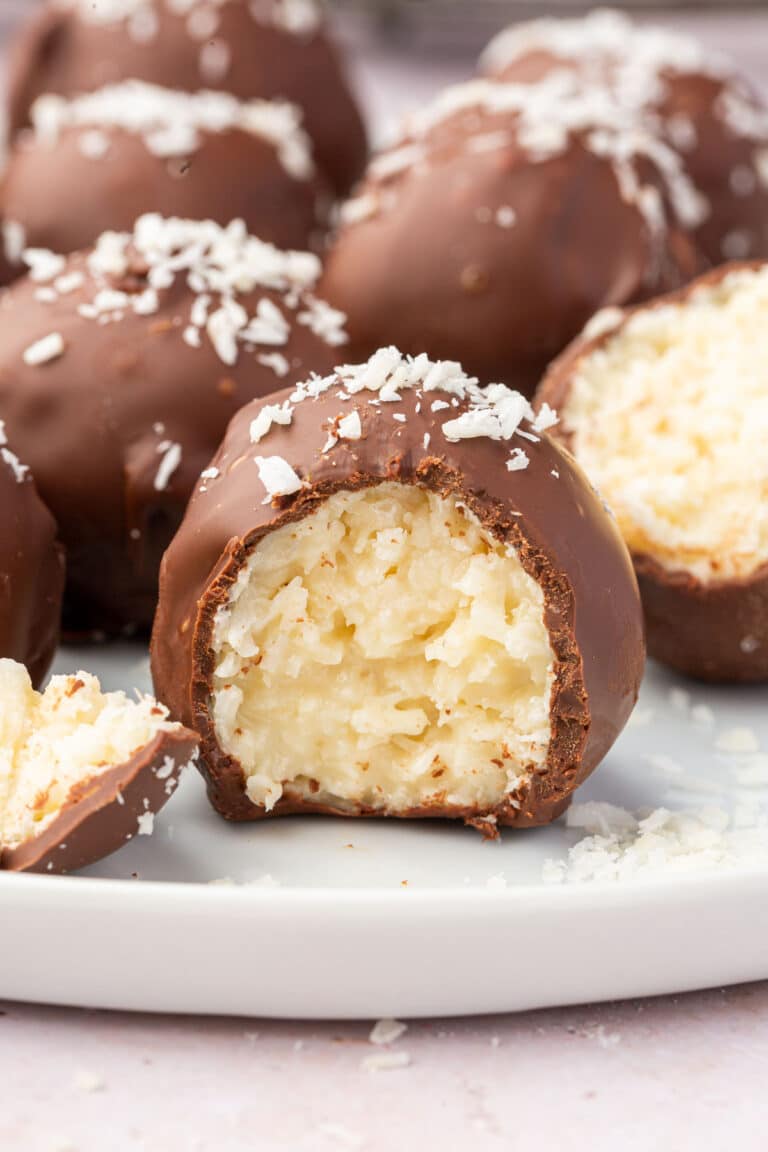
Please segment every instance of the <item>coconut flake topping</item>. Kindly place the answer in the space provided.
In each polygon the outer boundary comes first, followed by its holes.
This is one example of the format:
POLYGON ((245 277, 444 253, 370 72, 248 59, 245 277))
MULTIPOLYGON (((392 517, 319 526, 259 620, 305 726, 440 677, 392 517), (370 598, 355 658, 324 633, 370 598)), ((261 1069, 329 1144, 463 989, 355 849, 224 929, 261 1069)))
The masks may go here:
POLYGON ((18 483, 24 482, 29 475, 29 468, 21 463, 18 458, 8 447, 8 443, 5 431, 5 425, 4 421, 0 420, 0 458, 10 470, 18 483))
MULTIPOLYGON (((153 40, 158 30, 158 8, 162 6, 172 13, 187 17, 186 31, 194 39, 207 39, 215 34, 218 26, 218 11, 232 0, 161 0, 134 0, 56 0, 58 7, 66 11, 75 11, 82 22, 98 25, 106 25, 127 22, 129 34, 139 42, 153 40)), ((280 29, 298 36, 307 36, 317 31, 322 22, 320 7, 315 0, 250 0, 247 8, 254 22, 280 29)))
MULTIPOLYGON (((193 295, 188 316, 177 326, 181 338, 191 348, 200 348, 206 336, 222 362, 229 366, 235 364, 243 350, 271 349, 259 360, 280 376, 291 370, 289 360, 271 350, 288 344, 294 324, 308 329, 331 347, 346 342, 343 315, 328 307, 334 321, 319 325, 316 318, 324 306, 311 292, 320 274, 320 261, 311 253, 281 250, 248 234, 244 222, 237 220, 224 228, 211 221, 191 221, 148 214, 138 219, 133 233, 104 232, 85 261, 86 276, 80 256, 68 262, 41 250, 26 250, 25 256, 53 301, 83 288, 85 296, 72 303, 82 317, 102 323, 118 321, 128 314, 151 316, 161 309, 161 294, 182 278, 193 295), (145 287, 134 293, 113 286, 138 265, 145 287), (281 307, 265 295, 246 308, 241 297, 261 289, 282 294, 281 307)), ((25 357, 27 364, 40 364, 66 351, 60 336, 28 348, 25 357)))
MULTIPOLYGON (((315 376, 297 385, 288 400, 280 406, 265 404, 251 424, 251 443, 259 443, 269 432, 273 424, 291 425, 295 406, 342 385, 341 398, 346 399, 366 393, 375 393, 366 402, 375 409, 383 403, 400 401, 404 391, 416 391, 419 401, 423 394, 438 391, 451 396, 451 402, 434 400, 431 411, 450 410, 454 404, 466 402, 466 411, 442 424, 443 435, 449 443, 482 437, 509 442, 516 434, 529 442, 538 442, 538 434, 557 422, 557 416, 547 404, 537 416, 524 396, 499 383, 480 389, 477 378, 466 375, 458 362, 432 361, 424 354, 415 357, 402 355, 394 346, 380 349, 364 364, 338 366, 333 375, 323 378, 315 376)), ((332 425, 323 453, 330 451, 341 440, 353 441, 362 438, 364 426, 358 409, 340 416, 332 425)), ((518 446, 511 446, 508 471, 525 470, 530 461, 526 452, 518 446)), ((303 484, 291 469, 291 492, 298 491, 303 484)), ((265 460, 257 457, 262 478, 265 463, 274 466, 275 456, 265 460)), ((278 492, 264 481, 270 496, 290 494, 288 490, 278 492)), ((393 418, 404 424, 408 419, 403 413, 394 413, 393 418)))
MULTIPOLYGON (((189 155, 200 147, 202 136, 236 129, 265 140, 274 148, 285 171, 296 179, 307 180, 314 172, 311 141, 301 126, 303 114, 298 107, 285 101, 254 100, 242 102, 227 92, 204 91, 188 93, 134 80, 128 80, 69 100, 53 93, 40 96, 32 106, 31 117, 36 138, 43 145, 53 146, 66 129, 85 130, 85 139, 91 139, 93 128, 116 128, 142 137, 149 152, 162 159, 189 155)), ((90 147, 89 153, 95 160, 106 154, 100 149, 97 156, 90 147)))

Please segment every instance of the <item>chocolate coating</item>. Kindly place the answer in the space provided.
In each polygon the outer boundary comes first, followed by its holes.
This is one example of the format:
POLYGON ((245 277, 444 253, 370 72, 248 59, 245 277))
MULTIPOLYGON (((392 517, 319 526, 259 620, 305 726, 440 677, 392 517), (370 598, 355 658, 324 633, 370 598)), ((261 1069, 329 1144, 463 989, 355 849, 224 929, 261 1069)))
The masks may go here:
MULTIPOLYGON (((441 119, 422 134, 405 138, 400 148, 375 159, 349 207, 328 257, 322 292, 348 315, 352 355, 361 360, 389 341, 414 354, 425 350, 433 357, 459 360, 485 384, 500 380, 530 396, 549 361, 578 333, 597 307, 634 302, 683 282, 695 270, 695 256, 686 238, 664 224, 664 209, 654 223, 621 189, 618 170, 610 157, 598 154, 588 145, 588 132, 568 131, 562 145, 540 156, 527 146, 520 115, 477 105, 441 119)), ((651 160, 643 156, 634 167, 639 182, 659 192, 665 182, 651 160)), ((538 115, 538 128, 546 132, 548 113, 538 115)), ((551 102, 555 108, 568 98, 566 92, 551 102)))
MULTIPOLYGON (((555 658, 555 678, 551 699, 551 739, 546 767, 517 792, 518 809, 507 799, 491 814, 437 804, 397 814, 413 817, 457 817, 493 832, 494 824, 528 826, 549 822, 566 808, 571 793, 603 758, 628 718, 635 702, 645 660, 638 592, 628 556, 616 528, 572 458, 546 436, 525 446, 530 462, 524 471, 507 471, 509 445, 483 438, 449 443, 441 433, 445 413, 431 412, 432 392, 419 404, 419 393, 408 389, 397 404, 373 405, 359 395, 340 402, 335 385, 318 398, 297 404, 290 427, 274 427, 256 449, 249 441, 249 428, 261 405, 249 404, 234 418, 214 464, 221 474, 193 496, 184 522, 163 560, 160 601, 152 641, 152 669, 158 697, 201 734, 201 763, 213 805, 229 820, 251 820, 266 815, 246 797, 240 764, 218 745, 212 713, 213 620, 250 554, 268 532, 307 516, 336 491, 365 489, 391 480, 462 500, 493 538, 514 545, 524 570, 543 587, 546 624, 555 658), (307 484, 298 493, 263 504, 264 489, 249 459, 262 451, 284 457, 307 484), (353 410, 359 412, 363 436, 323 452, 330 426, 353 410), (405 423, 395 420, 393 410, 406 415, 405 423)), ((308 804, 287 789, 272 813, 322 811, 340 815, 382 815, 381 810, 308 804)), ((289 399, 286 391, 272 398, 272 403, 289 399)), ((466 400, 449 415, 465 411, 466 400)))
MULTIPOLYGON (((693 678, 711 682, 759 682, 768 680, 768 568, 764 564, 750 578, 726 580, 705 584, 686 571, 672 572, 647 554, 632 553, 643 605, 648 651, 653 658, 693 678)), ((534 407, 546 403, 563 411, 581 361, 609 342, 638 311, 684 302, 691 292, 708 284, 716 284, 735 269, 760 269, 760 262, 727 265, 703 275, 686 288, 624 314, 622 320, 599 335, 579 337, 551 366, 535 396, 534 407)), ((571 447, 574 433, 562 422, 552 432, 565 446, 571 447)))
MULTIPOLYGON (((174 12, 166 0, 155 0, 150 6, 156 22, 155 34, 146 39, 132 35, 130 18, 96 22, 50 2, 21 30, 11 55, 9 83, 9 120, 13 136, 28 123, 30 108, 38 96, 50 92, 70 96, 127 79, 140 79, 190 92, 204 88, 228 91, 242 99, 284 98, 302 107, 319 165, 338 194, 344 194, 361 172, 367 153, 365 128, 336 51, 321 20, 307 30, 293 33, 271 22, 268 11, 279 9, 280 0, 261 2, 266 18, 258 19, 248 0, 230 0, 213 8, 217 18, 215 32, 201 40, 188 32, 190 14, 174 12), (228 53, 228 65, 223 75, 201 67, 201 51, 228 53)), ((168 210, 183 215, 187 210, 173 205, 168 210)), ((202 1, 190 10, 209 8, 202 1)))
POLYGON ((30 472, 26 467, 20 477, 17 473, 18 461, 11 466, 8 449, 0 447, 0 657, 8 657, 25 664, 35 685, 41 682, 49 669, 58 640, 64 580, 64 553, 56 541, 56 523, 39 497, 30 472))
MULTIPOLYGON (((211 219, 224 226, 234 219, 243 219, 250 232, 280 247, 304 249, 312 245, 325 222, 324 187, 318 175, 298 179, 284 169, 272 144, 243 130, 233 129, 217 133, 201 132, 198 147, 185 156, 165 157, 151 153, 142 137, 120 128, 103 126, 97 130, 110 145, 105 154, 92 157, 82 153, 83 136, 94 129, 65 128, 54 143, 43 142, 30 134, 20 137, 12 150, 0 196, 3 218, 23 228, 27 246, 67 254, 92 246, 103 232, 131 230, 137 218, 148 211, 200 220, 211 219), (51 189, 55 184, 55 208, 52 212, 51 189)), ((23 273, 23 266, 10 264, 13 279, 23 273)))
POLYGON ((160 732, 128 761, 74 787, 58 815, 43 832, 13 849, 0 849, 0 870, 45 873, 68 873, 88 865, 114 852, 138 832, 140 816, 160 811, 174 792, 180 773, 193 757, 198 741, 194 733, 181 729, 160 732))
MULTIPOLYGON (((156 307, 145 315, 136 314, 129 302, 147 290, 151 273, 141 252, 130 246, 123 271, 91 273, 87 254, 68 260, 63 275, 82 274, 83 285, 46 301, 38 297, 42 286, 25 277, 0 296, 0 412, 16 450, 34 472, 42 496, 54 515, 68 558, 64 621, 66 633, 84 635, 149 629, 154 614, 160 558, 178 526, 196 480, 217 447, 231 417, 247 400, 267 394, 282 382, 297 381, 312 371, 327 371, 339 356, 339 349, 297 319, 308 303, 311 276, 290 305, 283 290, 256 285, 249 291, 231 293, 251 317, 265 301, 279 308, 286 321, 285 339, 237 346, 235 363, 225 363, 203 327, 198 330, 199 348, 187 342, 191 313, 201 295, 188 286, 186 270, 177 274, 168 288, 158 288, 156 307), (42 364, 25 364, 24 355, 32 344, 55 332, 63 338, 63 354, 42 364), (104 290, 127 292, 129 304, 93 318, 81 313, 104 290), (284 377, 258 357, 284 356, 284 377), (163 460, 171 472, 163 477, 163 460)), ((210 312, 219 307, 222 297, 212 292, 210 312)), ((302 254, 300 259, 315 267, 314 258, 302 254)))
POLYGON ((597 12, 581 20, 562 22, 539 21, 511 28, 509 50, 505 53, 503 33, 489 48, 486 58, 487 72, 505 82, 530 84, 565 68, 573 72, 586 87, 598 85, 608 89, 619 104, 628 103, 634 107, 639 123, 676 153, 708 209, 705 219, 691 231, 704 266, 719 265, 724 259, 768 257, 768 180, 760 158, 768 144, 768 106, 728 61, 678 34, 635 25, 620 13, 597 12))

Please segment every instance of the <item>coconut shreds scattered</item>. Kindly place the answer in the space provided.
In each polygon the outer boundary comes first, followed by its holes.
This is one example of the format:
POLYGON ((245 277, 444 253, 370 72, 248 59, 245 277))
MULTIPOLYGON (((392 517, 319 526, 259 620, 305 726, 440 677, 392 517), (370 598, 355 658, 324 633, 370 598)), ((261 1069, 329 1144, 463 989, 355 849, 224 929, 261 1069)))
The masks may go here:
MULTIPOLYGON (((155 39, 159 29, 158 10, 164 8, 170 12, 186 18, 186 31, 193 40, 207 40, 217 32, 219 25, 219 10, 232 0, 54 0, 57 6, 66 11, 74 11, 84 23, 104 25, 126 22, 128 34, 139 43, 148 43, 155 39)), ((317 0, 250 0, 246 8, 255 23, 274 27, 298 36, 309 36, 318 30, 322 21, 321 11, 317 0)))
POLYGON ((28 466, 22 464, 17 456, 9 448, 6 434, 4 421, 0 420, 0 458, 13 475, 15 479, 18 483, 23 483, 29 478, 30 474, 28 466))
MULTIPOLYGON (((467 402, 467 410, 441 425, 446 441, 453 443, 466 439, 485 438, 508 442, 516 435, 533 442, 540 440, 537 434, 557 423, 557 416, 547 404, 536 415, 526 397, 500 383, 481 389, 476 378, 467 376, 457 362, 432 361, 424 354, 414 357, 404 355, 393 347, 379 349, 365 364, 338 366, 333 376, 315 377, 299 384, 282 405, 265 405, 251 423, 251 443, 261 443, 274 424, 291 425, 295 405, 318 397, 341 383, 340 398, 360 397, 376 410, 382 403, 399 403, 404 391, 415 391, 420 399, 425 393, 442 392, 451 397, 451 401, 437 400, 431 402, 431 411, 450 410, 455 403, 467 402), (369 399, 364 393, 376 394, 369 399)), ((255 459, 269 497, 291 494, 302 487, 302 481, 284 458, 274 456, 255 459)), ((330 430, 323 452, 329 452, 340 440, 359 440, 364 433, 359 411, 355 410, 339 417, 330 430)), ((509 471, 525 470, 531 461, 523 448, 512 446, 507 464, 509 471)), ((393 413, 393 417, 403 424, 408 420, 404 413, 393 413)), ((428 433, 424 439, 425 451, 430 442, 428 433)))
MULTIPOLYGON (((264 140, 274 148, 285 171, 297 180, 309 179, 314 171, 311 140, 302 128, 302 112, 297 106, 281 100, 252 100, 243 102, 227 92, 205 91, 186 93, 135 80, 128 80, 72 99, 52 94, 40 96, 31 107, 31 118, 36 139, 42 146, 53 146, 65 130, 85 131, 91 141, 93 128, 116 128, 141 137, 148 151, 159 158, 184 157, 197 150, 205 134, 216 134, 235 129, 264 140)), ((96 160, 108 150, 90 148, 89 153, 96 160)))
POLYGON ((480 62, 485 69, 502 69, 530 52, 545 51, 563 59, 592 59, 597 55, 611 57, 629 73, 619 89, 638 100, 649 101, 658 90, 659 72, 679 73, 696 70, 717 76, 727 72, 726 60, 686 36, 666 29, 638 25, 618 11, 597 9, 580 20, 540 19, 504 29, 488 44, 480 62))
POLYGON ((722 808, 713 806, 675 812, 665 808, 635 813, 607 803, 591 802, 573 806, 566 815, 567 828, 582 830, 588 834, 571 847, 566 860, 546 860, 542 878, 549 883, 568 883, 598 881, 623 881, 665 873, 670 875, 715 869, 753 862, 765 863, 768 859, 768 818, 757 808, 751 808, 747 822, 737 812, 732 816, 722 808))
MULTIPOLYGON (((288 344, 294 326, 307 328, 331 347, 345 343, 344 316, 311 294, 320 274, 320 262, 312 253, 280 250, 248 234, 245 224, 237 219, 224 228, 211 221, 192 221, 149 214, 139 217, 133 233, 104 232, 87 258, 85 269, 42 249, 25 250, 22 255, 38 283, 44 285, 52 302, 83 288, 87 300, 72 304, 82 318, 99 323, 117 323, 128 314, 151 317, 160 311, 163 294, 182 278, 192 295, 189 313, 178 328, 180 338, 190 347, 199 348, 208 340, 224 365, 234 366, 243 351, 271 350, 257 359, 280 377, 290 369, 289 361, 277 349, 288 344), (114 286, 136 265, 147 269, 145 288, 132 294, 114 286), (241 297, 262 289, 281 294, 280 306, 265 295, 247 309, 241 297)), ((39 365, 66 353, 62 336, 53 334, 28 348, 23 356, 28 365, 39 365)))
MULTIPOLYGON (((543 50, 567 60, 582 60, 582 67, 555 67, 535 83, 524 83, 480 78, 448 88, 407 122, 400 140, 369 165, 367 190, 341 212, 344 223, 355 224, 388 209, 397 200, 396 178, 408 170, 430 166, 434 154, 440 164, 446 139, 439 129, 447 121, 461 116, 462 147, 472 155, 512 147, 524 150, 534 164, 564 154, 575 142, 612 165, 622 198, 640 213, 662 259, 669 215, 665 202, 671 204, 674 216, 686 228, 698 228, 708 217, 712 208, 693 178, 687 154, 697 145, 695 124, 683 114, 665 117, 659 107, 668 75, 691 72, 722 78, 730 74, 725 62, 685 37, 662 30, 638 27, 622 14, 597 12, 583 20, 543 20, 514 26, 491 43, 482 61, 490 69, 500 69, 528 51, 543 50), (600 67, 608 55, 611 67, 600 67)), ((755 142, 752 164, 741 168, 740 186, 768 183, 768 114, 748 94, 729 89, 713 109, 728 132, 755 142)), ((725 239, 723 256, 750 256, 756 237, 742 232, 725 239)), ((510 228, 515 224, 514 210, 494 214, 481 206, 479 221, 510 228)))

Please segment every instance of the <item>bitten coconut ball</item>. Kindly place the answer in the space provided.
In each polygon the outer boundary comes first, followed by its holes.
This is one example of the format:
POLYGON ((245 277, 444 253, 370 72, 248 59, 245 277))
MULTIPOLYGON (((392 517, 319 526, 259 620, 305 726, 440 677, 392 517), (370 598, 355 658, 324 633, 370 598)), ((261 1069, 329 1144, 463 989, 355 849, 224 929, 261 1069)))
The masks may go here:
POLYGON ((195 757, 198 738, 179 724, 169 722, 167 710, 147 696, 133 702, 121 692, 102 694, 98 680, 85 672, 53 678, 43 694, 35 693, 25 668, 9 659, 0 662, 0 869, 58 873, 76 870, 109 854, 137 835, 151 835, 155 816, 174 792, 181 772, 195 757))
POLYGON ((249 406, 236 416, 164 561, 152 650, 154 682, 159 695, 202 735, 202 763, 213 805, 230 820, 300 812, 371 816, 459 818, 493 836, 499 826, 544 824, 563 811, 573 790, 606 754, 633 708, 643 667, 642 620, 635 578, 617 529, 578 468, 543 432, 555 417, 544 409, 535 420, 527 400, 499 384, 485 392, 454 363, 406 358, 390 347, 362 365, 345 367, 249 406))
POLYGON ((284 248, 306 248, 323 227, 328 198, 315 168, 310 140, 302 128, 300 109, 286 103, 255 100, 244 104, 226 93, 202 92, 191 94, 130 81, 70 100, 43 95, 32 108, 33 129, 18 139, 10 156, 1 194, 6 259, 11 264, 21 245, 69 253, 91 246, 105 230, 130 230, 140 215, 149 212, 227 223, 242 218, 251 232, 284 248), (55 210, 51 197, 55 187, 55 210))
POLYGON ((25 252, 31 272, 0 297, 0 408, 15 448, 32 469, 42 496, 56 519, 69 562, 64 622, 67 633, 117 633, 150 627, 154 611, 160 557, 179 524, 193 486, 218 446, 230 419, 245 402, 303 378, 312 371, 328 372, 344 340, 343 317, 313 295, 320 262, 309 253, 283 252, 248 235, 241 221, 223 229, 215 224, 145 216, 131 233, 105 233, 92 251, 66 259, 40 249, 25 252))
POLYGON ((634 559, 644 605, 650 654, 677 669, 704 680, 768 681, 768 393, 768 264, 729 266, 701 279, 684 291, 628 314, 599 315, 587 333, 552 368, 536 400, 557 405, 562 420, 554 432, 566 442, 613 509, 634 559))
POLYGON ((481 61, 487 73, 508 82, 534 83, 555 72, 570 70, 585 87, 608 91, 612 99, 645 130, 676 152, 705 209, 692 234, 706 264, 718 265, 725 260, 768 256, 768 107, 727 59, 681 34, 656 27, 638 26, 619 12, 596 11, 578 20, 545 19, 514 25, 492 40, 481 61))
POLYGON ((668 205, 675 204, 675 218, 698 223, 702 206, 675 153, 637 130, 607 93, 584 92, 573 75, 560 74, 535 85, 508 85, 481 80, 450 89, 413 119, 409 132, 398 146, 374 159, 356 197, 344 206, 341 227, 328 259, 322 291, 348 314, 353 354, 366 355, 391 340, 407 351, 460 360, 486 384, 499 379, 530 395, 548 362, 579 332, 596 309, 609 304, 626 304, 680 283, 696 267, 693 250, 668 213, 668 205))
POLYGON ((344 194, 358 176, 366 160, 367 144, 362 119, 327 31, 320 5, 313 0, 52 0, 23 28, 11 57, 9 87, 10 125, 13 135, 29 123, 30 111, 36 99, 48 92, 71 97, 126 80, 137 79, 190 92, 206 89, 228 92, 242 100, 285 99, 301 107, 321 171, 338 194, 344 194))
POLYGON ((56 526, 53 518, 38 496, 29 467, 21 462, 8 445, 4 424, 0 420, 0 658, 10 658, 26 665, 35 684, 39 683, 48 671, 58 640, 64 579, 64 552, 56 541, 56 526))

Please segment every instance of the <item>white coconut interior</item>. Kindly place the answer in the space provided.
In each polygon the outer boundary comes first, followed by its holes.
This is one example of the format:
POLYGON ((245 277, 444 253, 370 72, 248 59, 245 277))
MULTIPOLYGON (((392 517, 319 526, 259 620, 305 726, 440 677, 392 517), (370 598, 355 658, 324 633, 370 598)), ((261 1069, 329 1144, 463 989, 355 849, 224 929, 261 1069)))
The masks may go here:
POLYGON ((522 567, 516 554, 489 536, 477 520, 452 501, 410 486, 389 482, 361 492, 335 494, 309 517, 268 534, 254 551, 215 624, 214 721, 219 744, 243 764, 250 800, 269 809, 283 796, 398 813, 423 805, 470 807, 485 812, 505 799, 532 768, 545 765, 550 735, 550 699, 554 660, 545 623, 543 592, 522 567))
POLYGON ((159 731, 179 728, 167 720, 167 711, 149 697, 134 701, 121 692, 102 694, 98 679, 82 671, 70 676, 54 676, 43 694, 34 691, 25 666, 6 659, 0 661, 0 844, 10 849, 41 833, 56 818, 74 786, 122 764, 147 745, 159 731))
POLYGON ((630 549, 651 555, 665 568, 690 572, 703 583, 749 576, 768 559, 768 268, 734 272, 716 286, 699 288, 682 304, 641 311, 599 351, 582 360, 560 420, 573 432, 575 454, 614 511, 630 549))

